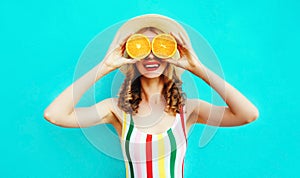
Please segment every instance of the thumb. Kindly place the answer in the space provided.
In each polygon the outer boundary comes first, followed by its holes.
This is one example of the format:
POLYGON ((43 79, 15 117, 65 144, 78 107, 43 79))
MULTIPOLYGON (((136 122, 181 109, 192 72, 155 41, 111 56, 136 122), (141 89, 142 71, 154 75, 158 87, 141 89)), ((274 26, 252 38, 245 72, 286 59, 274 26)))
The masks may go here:
POLYGON ((178 61, 177 61, 172 58, 169 58, 165 59, 165 61, 172 64, 177 65, 178 61))
POLYGON ((139 61, 138 59, 129 59, 125 58, 126 63, 133 64, 139 61))

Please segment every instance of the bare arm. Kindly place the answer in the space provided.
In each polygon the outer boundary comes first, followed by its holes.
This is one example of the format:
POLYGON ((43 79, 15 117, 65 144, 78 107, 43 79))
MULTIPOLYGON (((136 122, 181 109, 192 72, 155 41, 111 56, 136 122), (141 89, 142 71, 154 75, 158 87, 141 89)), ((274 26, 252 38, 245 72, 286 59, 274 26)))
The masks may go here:
POLYGON ((214 89, 215 89, 225 102, 229 106, 219 106, 213 105, 205 101, 197 99, 188 100, 187 105, 188 117, 189 115, 188 122, 190 122, 195 119, 197 123, 202 123, 210 125, 219 126, 233 126, 242 125, 254 121, 259 115, 258 109, 244 96, 236 89, 216 74, 201 63, 191 46, 187 39, 185 39, 183 35, 179 33, 180 34, 173 34, 177 41, 180 50, 181 58, 178 60, 168 59, 169 62, 181 68, 186 69, 203 80, 214 89))
POLYGON ((91 126, 102 123, 110 123, 115 122, 116 116, 115 118, 114 105, 115 100, 111 98, 101 101, 93 106, 76 108, 75 107, 84 93, 97 81, 105 75, 114 70, 125 64, 134 63, 138 60, 122 58, 121 45, 115 49, 111 52, 107 54, 102 62, 97 65, 76 81, 65 89, 44 111, 44 118, 50 122, 59 126, 66 127, 86 127, 91 126))
POLYGON ((112 115, 110 105, 109 99, 102 101, 95 105, 88 107, 74 108, 79 101, 82 96, 95 82, 105 75, 110 72, 103 62, 101 62, 96 66, 64 90, 46 109, 44 112, 44 118, 50 122, 57 125, 64 127, 84 127, 97 124, 101 119, 112 115), (98 69, 102 69, 101 72, 98 72, 98 69), (96 107, 100 105, 103 107, 96 107))
POLYGON ((258 118, 259 113, 257 108, 243 95, 236 89, 227 82, 221 78, 216 74, 202 64, 198 63, 192 68, 190 70, 192 73, 201 78, 214 89, 216 90, 226 103, 229 106, 219 106, 213 105, 205 101, 197 99, 190 100, 190 108, 193 108, 192 111, 191 117, 197 117, 197 123, 202 123, 210 125, 219 126, 236 126, 246 124, 251 122, 258 118))

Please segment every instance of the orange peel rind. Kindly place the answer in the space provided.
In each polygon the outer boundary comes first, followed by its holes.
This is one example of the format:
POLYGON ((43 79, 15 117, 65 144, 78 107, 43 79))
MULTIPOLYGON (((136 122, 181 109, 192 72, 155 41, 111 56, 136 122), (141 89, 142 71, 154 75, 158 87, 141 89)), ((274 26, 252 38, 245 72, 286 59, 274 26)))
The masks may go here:
POLYGON ((142 59, 149 55, 151 51, 151 44, 147 36, 146 36, 142 34, 134 34, 127 40, 126 45, 126 51, 129 56, 135 59, 142 59))
POLYGON ((158 34, 152 41, 152 51, 154 55, 160 58, 169 58, 174 56, 177 50, 177 43, 174 37, 168 34, 158 34))

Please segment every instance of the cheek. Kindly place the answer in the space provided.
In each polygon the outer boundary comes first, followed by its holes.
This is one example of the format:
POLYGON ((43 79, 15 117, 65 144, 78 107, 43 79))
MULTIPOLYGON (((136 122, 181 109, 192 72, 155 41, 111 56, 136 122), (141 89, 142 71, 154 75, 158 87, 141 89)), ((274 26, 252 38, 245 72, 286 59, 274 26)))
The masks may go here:
POLYGON ((141 71, 143 68, 143 66, 141 62, 137 62, 135 65, 138 70, 141 71))
POLYGON ((167 62, 165 62, 161 64, 161 66, 164 70, 167 66, 167 62))

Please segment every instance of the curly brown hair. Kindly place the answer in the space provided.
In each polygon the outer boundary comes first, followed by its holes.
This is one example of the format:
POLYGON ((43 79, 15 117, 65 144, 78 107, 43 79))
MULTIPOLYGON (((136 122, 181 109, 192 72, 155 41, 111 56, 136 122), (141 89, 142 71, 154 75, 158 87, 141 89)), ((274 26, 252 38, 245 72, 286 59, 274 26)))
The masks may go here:
MULTIPOLYGON (((125 77, 124 81, 120 89, 118 99, 118 107, 124 111, 133 114, 138 113, 139 104, 142 100, 141 95, 141 83, 140 79, 141 75, 134 64, 127 64, 126 68, 125 77)), ((168 64, 162 75, 160 76, 164 82, 162 93, 166 102, 166 106, 164 111, 173 115, 180 112, 180 107, 184 105, 186 100, 186 94, 182 90, 182 81, 177 75, 175 71, 175 66, 169 63, 168 64)), ((144 27, 135 33, 141 33, 146 30, 150 30, 158 34, 163 32, 157 28, 149 27, 144 27)))
MULTIPOLYGON (((118 98, 118 106, 124 111, 128 113, 134 113, 132 114, 138 113, 139 104, 142 99, 141 96, 141 83, 140 79, 141 75, 133 64, 129 64, 127 71, 126 76, 120 90, 118 98)), ((166 106, 164 110, 165 111, 174 115, 180 112, 180 106, 183 106, 185 104, 186 94, 182 90, 182 82, 176 74, 173 64, 168 64, 164 72, 161 76, 164 82, 162 93, 164 97, 166 102, 166 106)))

